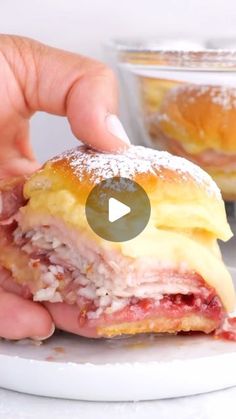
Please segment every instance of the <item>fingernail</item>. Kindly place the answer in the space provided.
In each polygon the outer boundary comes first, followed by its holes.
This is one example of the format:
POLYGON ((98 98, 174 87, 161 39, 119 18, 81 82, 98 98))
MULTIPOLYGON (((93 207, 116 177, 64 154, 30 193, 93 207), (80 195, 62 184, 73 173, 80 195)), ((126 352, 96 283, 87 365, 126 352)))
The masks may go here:
POLYGON ((54 334, 55 330, 55 325, 53 324, 49 334, 46 336, 41 337, 39 336, 34 336, 30 338, 33 340, 40 341, 45 340, 52 336, 54 334))
POLYGON ((127 144, 130 144, 130 141, 121 122, 118 117, 114 114, 109 114, 106 118, 106 122, 107 130, 113 135, 117 137, 127 144))

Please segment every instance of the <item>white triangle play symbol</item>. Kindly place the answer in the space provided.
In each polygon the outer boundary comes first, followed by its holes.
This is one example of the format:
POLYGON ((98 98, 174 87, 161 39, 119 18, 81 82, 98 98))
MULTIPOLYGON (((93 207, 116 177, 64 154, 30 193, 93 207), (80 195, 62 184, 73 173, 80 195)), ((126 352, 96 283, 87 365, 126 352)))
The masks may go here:
POLYGON ((124 204, 120 201, 114 198, 109 198, 108 205, 108 218, 110 222, 113 222, 117 220, 131 212, 131 211, 130 207, 124 204))

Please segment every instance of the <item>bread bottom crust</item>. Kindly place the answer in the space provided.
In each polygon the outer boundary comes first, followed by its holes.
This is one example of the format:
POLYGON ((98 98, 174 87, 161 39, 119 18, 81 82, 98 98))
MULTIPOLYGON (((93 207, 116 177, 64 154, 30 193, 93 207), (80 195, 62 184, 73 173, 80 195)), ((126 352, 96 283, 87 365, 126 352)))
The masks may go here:
POLYGON ((98 327, 97 332, 99 337, 105 337, 109 338, 121 335, 132 335, 142 333, 171 333, 195 331, 199 331, 203 332, 207 334, 215 330, 219 325, 219 321, 196 314, 192 314, 179 318, 175 318, 161 317, 154 319, 147 319, 140 321, 130 323, 128 322, 114 325, 110 325, 105 327, 98 327))

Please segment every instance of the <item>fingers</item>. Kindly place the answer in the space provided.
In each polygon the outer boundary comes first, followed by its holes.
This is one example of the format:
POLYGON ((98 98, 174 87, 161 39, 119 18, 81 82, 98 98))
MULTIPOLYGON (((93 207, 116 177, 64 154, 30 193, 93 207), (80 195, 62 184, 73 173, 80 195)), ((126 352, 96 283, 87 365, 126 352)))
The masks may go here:
POLYGON ((70 305, 63 303, 51 303, 45 302, 44 304, 46 308, 47 308, 51 315, 57 328, 73 333, 79 333, 79 324, 78 320, 79 312, 79 308, 75 305, 70 305))
POLYGON ((2 178, 14 176, 18 176, 23 174, 25 175, 29 175, 40 168, 40 164, 36 161, 32 161, 26 158, 19 157, 8 159, 6 156, 6 160, 5 160, 1 163, 0 164, 0 179, 2 178))
POLYGON ((19 102, 22 115, 30 115, 38 110, 60 115, 67 116, 73 132, 77 138, 95 148, 105 151, 122 151, 128 147, 129 140, 117 116, 118 89, 116 80, 111 70, 99 62, 75 54, 49 47, 28 39, 15 37, 6 37, 2 36, 2 49, 6 44, 5 53, 23 94, 23 101, 19 102))
POLYGON ((65 303, 44 303, 45 307, 47 308, 50 313, 57 328, 62 330, 83 336, 90 337, 96 336, 96 331, 92 329, 86 329, 80 322, 79 318, 80 314, 80 310, 78 306, 74 305, 69 305, 65 303))
POLYGON ((7 292, 0 288, 0 336, 9 339, 21 339, 29 337, 40 340, 45 339, 54 333, 55 328, 50 315, 44 307, 29 300, 25 300, 17 295, 7 292))
POLYGON ((71 89, 67 99, 67 114, 72 130, 76 137, 96 149, 104 151, 124 151, 127 147, 129 143, 128 137, 121 123, 116 115, 117 110, 116 106, 117 96, 113 74, 105 68, 101 68, 97 70, 98 74, 85 76, 76 82, 71 89))

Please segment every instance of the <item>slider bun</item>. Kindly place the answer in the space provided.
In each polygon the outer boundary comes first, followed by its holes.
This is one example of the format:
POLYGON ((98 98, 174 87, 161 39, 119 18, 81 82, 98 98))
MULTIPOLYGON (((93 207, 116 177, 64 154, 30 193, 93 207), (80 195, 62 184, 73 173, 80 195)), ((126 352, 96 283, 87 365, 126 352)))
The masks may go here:
POLYGON ((172 156, 171 154, 139 146, 131 146, 125 154, 105 154, 97 152, 84 146, 80 146, 64 153, 46 163, 43 168, 31 177, 26 183, 24 191, 26 198, 30 198, 30 208, 46 212, 48 203, 50 200, 50 215, 59 216, 75 227, 80 227, 82 220, 82 216, 72 216, 75 212, 75 206, 84 208, 88 195, 94 186, 102 180, 116 176, 122 176, 133 180, 143 187, 149 197, 152 209, 149 223, 156 227, 170 229, 205 231, 215 237, 226 240, 233 236, 227 223, 223 201, 218 188, 209 175, 197 166, 180 157, 172 156), (62 205, 62 200, 66 200, 67 206, 62 205))
POLYGON ((192 154, 199 153, 205 150, 215 150, 226 153, 236 153, 236 89, 229 87, 225 87, 189 84, 184 84, 168 91, 163 100, 158 116, 159 126, 164 135, 179 141, 185 149, 187 151, 192 154))

